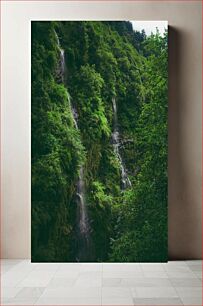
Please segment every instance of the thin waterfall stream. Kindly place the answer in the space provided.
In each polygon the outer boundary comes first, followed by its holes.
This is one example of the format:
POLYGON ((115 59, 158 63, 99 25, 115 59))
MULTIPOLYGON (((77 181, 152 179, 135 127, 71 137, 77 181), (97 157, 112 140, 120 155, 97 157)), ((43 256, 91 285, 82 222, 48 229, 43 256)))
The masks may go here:
MULTIPOLYGON (((87 261, 91 258, 90 241, 90 228, 88 215, 87 210, 87 205, 85 197, 85 190, 84 169, 82 165, 79 171, 79 176, 77 184, 76 203, 77 201, 77 227, 78 227, 77 231, 78 241, 77 240, 78 248, 77 246, 78 251, 76 257, 76 261, 87 261)), ((59 39, 57 33, 55 32, 60 53, 60 66, 57 72, 57 78, 66 86, 65 82, 66 76, 66 72, 65 53, 63 49, 61 48, 59 39)), ((76 110, 70 101, 70 105, 74 123, 76 129, 79 130, 78 125, 78 114, 76 110)))
POLYGON ((121 174, 121 189, 124 190, 131 187, 132 185, 130 180, 127 174, 127 172, 123 161, 121 155, 119 151, 120 143, 120 136, 119 129, 117 112, 117 108, 116 99, 114 98, 112 98, 113 114, 113 125, 112 142, 114 150, 115 153, 119 161, 121 174))

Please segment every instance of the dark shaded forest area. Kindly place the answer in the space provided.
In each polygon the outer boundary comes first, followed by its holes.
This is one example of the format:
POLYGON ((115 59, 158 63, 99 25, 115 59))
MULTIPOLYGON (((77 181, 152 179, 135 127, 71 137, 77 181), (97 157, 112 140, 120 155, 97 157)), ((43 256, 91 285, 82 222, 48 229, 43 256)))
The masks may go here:
POLYGON ((131 22, 83 21, 37 21, 32 23, 32 181, 32 262, 120 262, 167 261, 167 106, 168 57, 167 30, 163 37, 158 33, 148 36, 143 32, 133 31, 131 22))

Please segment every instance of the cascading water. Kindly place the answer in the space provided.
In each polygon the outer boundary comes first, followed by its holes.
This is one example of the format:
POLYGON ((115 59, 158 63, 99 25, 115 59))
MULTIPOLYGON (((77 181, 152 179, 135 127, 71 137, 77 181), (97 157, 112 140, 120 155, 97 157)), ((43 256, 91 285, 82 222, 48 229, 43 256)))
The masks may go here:
POLYGON ((121 178, 121 189, 124 190, 131 187, 132 185, 130 180, 128 176, 122 159, 121 155, 119 151, 120 143, 120 137, 118 123, 117 110, 116 99, 114 98, 112 98, 113 112, 114 117, 113 118, 113 125, 112 142, 114 150, 115 153, 118 159, 120 164, 121 178))
MULTIPOLYGON (((85 195, 85 186, 84 175, 84 171, 83 167, 81 167, 79 173, 79 178, 77 184, 77 192, 76 197, 77 195, 78 213, 78 226, 79 246, 78 248, 79 250, 77 258, 77 261, 85 260, 89 258, 90 230, 89 221, 87 211, 85 195)), ((78 118, 78 114, 75 108, 71 105, 71 109, 76 130, 77 128, 78 130, 78 124, 77 122, 78 118)))
MULTIPOLYGON (((85 261, 90 260, 91 256, 90 245, 90 229, 88 216, 87 211, 85 195, 85 188, 84 171, 83 167, 81 167, 79 173, 79 178, 77 184, 77 195, 76 193, 77 198, 78 212, 77 211, 78 239, 78 253, 76 257, 76 261, 85 261)), ((78 129, 78 124, 77 122, 78 118, 78 114, 75 108, 71 105, 72 115, 73 113, 73 118, 76 129, 78 129)))
MULTIPOLYGON (((79 178, 77 184, 77 201, 78 211, 77 215, 78 233, 77 232, 78 238, 78 253, 76 259, 78 261, 85 261, 90 260, 91 256, 90 251, 90 229, 88 216, 87 211, 85 196, 85 190, 84 171, 83 167, 81 167, 79 173, 79 178)), ((65 61, 65 57, 64 50, 61 48, 59 39, 57 33, 55 32, 60 53, 60 66, 58 70, 57 71, 57 79, 65 85, 66 68, 65 61)), ((76 110, 72 105, 70 102, 71 111, 73 116, 73 117, 75 128, 78 129, 78 114, 76 110)))

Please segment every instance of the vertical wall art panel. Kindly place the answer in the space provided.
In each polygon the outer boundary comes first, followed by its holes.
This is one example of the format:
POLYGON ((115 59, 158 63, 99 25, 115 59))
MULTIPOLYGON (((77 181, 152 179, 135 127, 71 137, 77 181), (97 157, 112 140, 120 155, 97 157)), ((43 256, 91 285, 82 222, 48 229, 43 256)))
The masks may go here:
POLYGON ((136 262, 167 261, 167 89, 168 67, 167 22, 161 21, 47 21, 33 21, 31 30, 32 38, 32 218, 32 262, 136 262))

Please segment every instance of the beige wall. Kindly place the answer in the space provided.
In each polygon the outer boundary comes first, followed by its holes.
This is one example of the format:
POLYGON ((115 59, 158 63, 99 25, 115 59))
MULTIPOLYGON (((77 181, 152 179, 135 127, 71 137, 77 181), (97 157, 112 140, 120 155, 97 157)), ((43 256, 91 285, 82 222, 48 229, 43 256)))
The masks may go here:
POLYGON ((170 258, 201 258, 201 252, 201 2, 139 1, 107 2, 45 1, 3 1, 2 6, 2 69, 3 73, 2 88, 2 211, 1 239, 2 245, 2 258, 30 258, 30 252, 30 54, 30 20, 78 19, 135 20, 168 20, 170 28, 169 41, 169 131, 169 252, 170 258))

